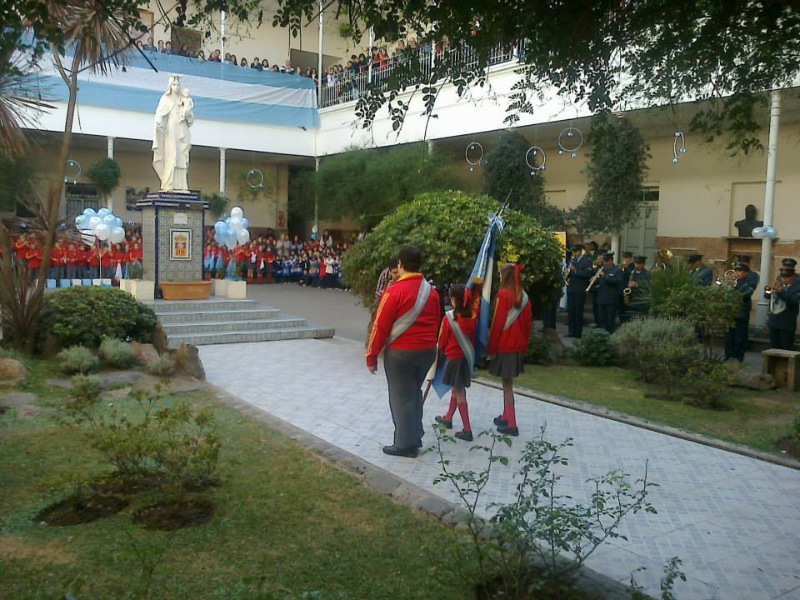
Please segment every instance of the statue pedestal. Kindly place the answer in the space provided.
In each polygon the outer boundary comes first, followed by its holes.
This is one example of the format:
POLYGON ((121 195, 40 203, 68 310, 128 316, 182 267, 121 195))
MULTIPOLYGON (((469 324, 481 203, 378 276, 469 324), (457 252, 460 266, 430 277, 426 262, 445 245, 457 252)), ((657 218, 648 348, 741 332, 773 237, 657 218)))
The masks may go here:
POLYGON ((197 283, 202 282, 202 270, 204 231, 204 209, 208 208, 208 204, 201 201, 198 192, 169 192, 159 191, 149 193, 146 198, 137 202, 137 207, 142 208, 142 231, 144 260, 143 264, 145 278, 154 281, 157 296, 162 296, 162 284, 197 283))

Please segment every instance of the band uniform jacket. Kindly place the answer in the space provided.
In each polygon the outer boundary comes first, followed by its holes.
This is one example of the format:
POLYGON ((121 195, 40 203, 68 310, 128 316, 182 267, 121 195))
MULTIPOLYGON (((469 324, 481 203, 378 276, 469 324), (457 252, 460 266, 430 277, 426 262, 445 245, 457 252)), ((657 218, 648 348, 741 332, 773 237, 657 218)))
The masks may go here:
POLYGON ((705 265, 701 265, 700 267, 696 268, 691 271, 691 277, 695 280, 702 286, 710 286, 712 282, 713 278, 713 274, 710 268, 705 265))
MULTIPOLYGON (((368 342, 366 361, 368 367, 376 367, 378 355, 387 344, 394 322, 412 309, 416 302, 420 286, 423 279, 421 273, 409 273, 387 287, 377 308, 368 342)), ((440 321, 440 301, 438 292, 432 287, 430 294, 424 307, 414 323, 395 340, 387 345, 391 348, 402 350, 421 350, 436 348, 440 321)))
POLYGON ((776 295, 786 303, 786 307, 784 311, 778 314, 774 314, 770 313, 768 323, 769 328, 785 331, 795 331, 797 322, 798 313, 800 310, 800 278, 795 276, 792 282, 780 291, 771 292, 776 295))
MULTIPOLYGON (((635 282, 640 286, 645 282, 652 280, 650 274, 647 270, 643 269, 639 271, 634 270, 626 283, 627 286, 631 280, 635 282)), ((632 288, 631 301, 631 306, 635 308, 643 306, 643 301, 645 294, 641 287, 632 288)))
POLYGON ((487 351, 489 355, 497 353, 525 353, 529 343, 532 321, 532 311, 530 301, 524 307, 518 317, 508 329, 503 331, 507 318, 508 313, 514 305, 511 292, 504 288, 497 293, 494 315, 492 321, 487 351))
POLYGON ((745 278, 748 282, 750 282, 754 290, 757 288, 760 280, 760 276, 757 272, 750 270, 747 274, 745 278))
POLYGON ((585 292, 593 273, 591 260, 587 256, 583 255, 576 259, 571 259, 570 264, 575 267, 575 271, 571 273, 570 282, 568 288, 568 292, 585 292))
POLYGON ((752 296, 756 288, 752 281, 747 276, 741 280, 737 279, 734 285, 735 290, 742 294, 742 313, 736 318, 749 321, 750 312, 752 307, 752 296))
POLYGON ((598 305, 619 305, 622 294, 622 290, 628 282, 624 278, 622 270, 616 265, 603 269, 603 276, 598 278, 599 287, 596 298, 598 305))

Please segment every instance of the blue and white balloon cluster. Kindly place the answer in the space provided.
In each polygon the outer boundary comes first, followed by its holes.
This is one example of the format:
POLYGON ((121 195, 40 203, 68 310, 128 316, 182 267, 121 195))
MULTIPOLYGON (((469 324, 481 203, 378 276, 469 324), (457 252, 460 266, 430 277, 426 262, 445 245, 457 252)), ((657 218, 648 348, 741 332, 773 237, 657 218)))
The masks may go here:
POLYGON ((107 208, 102 208, 97 211, 91 208, 86 208, 83 213, 75 218, 75 225, 80 232, 84 243, 88 245, 94 245, 96 239, 113 244, 121 243, 125 238, 125 231, 123 227, 123 221, 117 217, 107 208))
POLYGON ((214 239, 219 244, 227 247, 228 249, 233 250, 237 244, 243 245, 249 242, 250 238, 248 219, 244 217, 243 210, 239 207, 234 207, 231 211, 230 217, 217 221, 214 227, 215 231, 214 239))

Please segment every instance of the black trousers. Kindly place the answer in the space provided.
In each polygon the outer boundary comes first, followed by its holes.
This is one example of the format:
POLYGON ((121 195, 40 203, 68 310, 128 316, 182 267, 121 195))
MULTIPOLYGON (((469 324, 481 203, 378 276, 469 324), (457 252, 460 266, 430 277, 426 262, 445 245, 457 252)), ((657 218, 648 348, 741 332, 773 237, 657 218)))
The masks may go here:
POLYGON ((614 304, 601 304, 597 306, 597 310, 599 321, 599 326, 610 333, 614 332, 616 328, 616 320, 618 309, 618 305, 614 304))
POLYGON ((424 433, 422 422, 423 408, 422 385, 436 355, 436 349, 416 350, 398 350, 387 348, 384 353, 384 368, 387 379, 391 413, 395 428, 394 445, 400 449, 407 449, 421 446, 424 433))
POLYGON ((589 292, 591 296, 592 302, 592 310, 594 322, 596 326, 602 327, 600 314, 599 307, 597 303, 597 292, 589 292))
POLYGON ((793 350, 794 345, 795 331, 790 331, 780 330, 773 328, 769 328, 770 340, 770 347, 774 349, 793 350))
POLYGON ((546 306, 546 310, 543 319, 543 327, 547 328, 556 329, 556 322, 558 307, 560 299, 560 295, 554 299, 550 300, 546 306))
POLYGON ((736 319, 734 327, 729 330, 725 336, 725 359, 733 358, 742 363, 748 347, 749 335, 749 319, 736 319))
POLYGON ((568 291, 567 299, 568 317, 568 333, 570 336, 580 338, 582 334, 583 324, 583 318, 586 296, 586 292, 582 291, 578 292, 572 292, 568 291))

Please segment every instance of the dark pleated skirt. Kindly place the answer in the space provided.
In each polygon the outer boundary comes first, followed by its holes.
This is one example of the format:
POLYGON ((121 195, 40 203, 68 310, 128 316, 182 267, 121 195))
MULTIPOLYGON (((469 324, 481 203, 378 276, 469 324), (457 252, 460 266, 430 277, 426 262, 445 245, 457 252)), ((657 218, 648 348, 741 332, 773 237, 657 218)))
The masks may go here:
POLYGON ((504 379, 512 379, 517 377, 524 372, 524 355, 520 353, 502 353, 498 352, 494 359, 490 360, 489 373, 494 376, 504 379))
POLYGON ((452 387, 466 388, 470 387, 472 378, 472 373, 469 362, 465 357, 455 359, 447 359, 442 374, 442 379, 443 383, 452 387))

